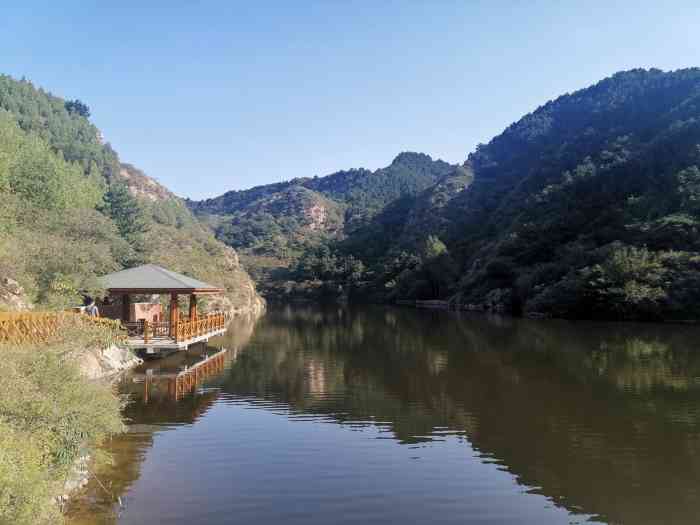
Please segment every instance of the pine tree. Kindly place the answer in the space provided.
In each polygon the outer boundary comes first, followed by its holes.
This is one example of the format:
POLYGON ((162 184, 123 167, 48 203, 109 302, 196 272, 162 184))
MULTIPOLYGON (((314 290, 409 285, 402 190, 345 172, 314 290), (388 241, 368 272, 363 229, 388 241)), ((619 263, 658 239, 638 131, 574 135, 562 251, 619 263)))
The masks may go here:
POLYGON ((137 201, 130 193, 126 185, 119 182, 113 182, 105 195, 105 206, 102 211, 112 218, 121 236, 133 247, 136 257, 121 262, 127 266, 142 263, 145 249, 144 235, 147 231, 147 221, 143 210, 137 201))

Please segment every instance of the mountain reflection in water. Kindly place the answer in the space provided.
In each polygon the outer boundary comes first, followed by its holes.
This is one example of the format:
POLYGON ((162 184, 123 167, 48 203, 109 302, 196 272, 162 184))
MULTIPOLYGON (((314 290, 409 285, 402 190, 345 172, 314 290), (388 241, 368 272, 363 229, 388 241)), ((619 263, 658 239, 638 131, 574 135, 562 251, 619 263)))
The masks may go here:
MULTIPOLYGON (((259 321, 237 318, 227 334, 211 344, 229 349, 223 370, 204 379, 192 393, 176 401, 163 389, 153 388, 145 404, 142 386, 127 375, 121 387, 133 398, 125 411, 131 430, 108 444, 115 463, 97 473, 104 487, 93 481, 69 509, 70 523, 142 523, 157 520, 163 523, 297 522, 302 523, 358 522, 565 523, 594 520, 606 523, 697 523, 700 513, 699 484, 700 330, 693 326, 536 321, 378 307, 293 307, 274 309, 259 321), (121 510, 114 502, 119 495, 125 504, 121 510)), ((162 374, 168 363, 151 362, 162 374)))

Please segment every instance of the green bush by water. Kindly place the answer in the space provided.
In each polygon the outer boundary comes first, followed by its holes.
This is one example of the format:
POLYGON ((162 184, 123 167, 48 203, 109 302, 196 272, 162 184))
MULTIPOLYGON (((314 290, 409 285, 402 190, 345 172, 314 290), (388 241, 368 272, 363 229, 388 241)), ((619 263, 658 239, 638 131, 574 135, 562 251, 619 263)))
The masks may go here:
POLYGON ((110 385, 86 380, 80 373, 77 362, 73 356, 76 349, 87 347, 99 340, 104 341, 112 338, 107 329, 99 328, 103 333, 82 334, 77 331, 47 345, 0 345, 0 376, 3 382, 3 392, 0 396, 0 524, 30 525, 61 522, 60 511, 52 498, 60 493, 73 464, 83 451, 93 449, 104 439, 123 430, 121 415, 121 401, 110 385))

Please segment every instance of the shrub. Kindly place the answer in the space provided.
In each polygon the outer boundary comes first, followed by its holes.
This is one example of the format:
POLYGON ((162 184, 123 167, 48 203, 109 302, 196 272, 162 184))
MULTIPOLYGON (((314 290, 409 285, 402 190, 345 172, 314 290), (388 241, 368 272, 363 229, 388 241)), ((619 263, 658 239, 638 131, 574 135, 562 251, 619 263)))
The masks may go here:
POLYGON ((51 497, 59 492, 73 463, 79 456, 83 448, 95 447, 106 437, 123 430, 121 418, 121 401, 109 385, 89 381, 81 376, 77 364, 70 356, 76 347, 82 348, 105 342, 114 336, 108 328, 94 327, 84 335, 75 332, 67 332, 65 340, 57 340, 45 345, 0 345, 0 375, 3 379, 4 395, 0 396, 0 523, 31 524, 56 523, 60 518, 51 497))

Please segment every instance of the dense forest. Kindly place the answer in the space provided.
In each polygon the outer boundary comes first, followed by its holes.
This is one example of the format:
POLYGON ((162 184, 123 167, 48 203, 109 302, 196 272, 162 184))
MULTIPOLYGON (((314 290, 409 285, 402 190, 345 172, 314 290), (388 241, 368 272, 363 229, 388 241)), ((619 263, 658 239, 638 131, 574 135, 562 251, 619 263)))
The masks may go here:
POLYGON ((700 308, 700 68, 675 71, 635 70, 619 73, 592 86, 548 102, 469 155, 463 166, 452 166, 419 154, 401 154, 389 168, 375 172, 352 170, 321 178, 303 179, 226 194, 218 198, 188 205, 214 225, 218 237, 250 254, 280 257, 263 276, 269 294, 313 298, 321 296, 369 301, 444 299, 458 307, 561 317, 598 317, 628 319, 698 319, 700 308), (313 206, 300 203, 293 214, 283 207, 277 216, 264 203, 293 188, 303 191, 313 206), (308 219, 314 207, 326 209, 327 229, 308 219))
POLYGON ((90 108, 80 100, 64 100, 35 87, 31 82, 0 75, 0 247, 0 279, 17 281, 26 291, 28 302, 47 308, 60 308, 79 303, 84 294, 99 295, 98 275, 150 261, 228 288, 228 306, 244 309, 250 307, 257 299, 252 282, 239 264, 235 251, 216 240, 208 228, 195 218, 182 201, 131 165, 121 163, 117 154, 89 120, 90 108))

